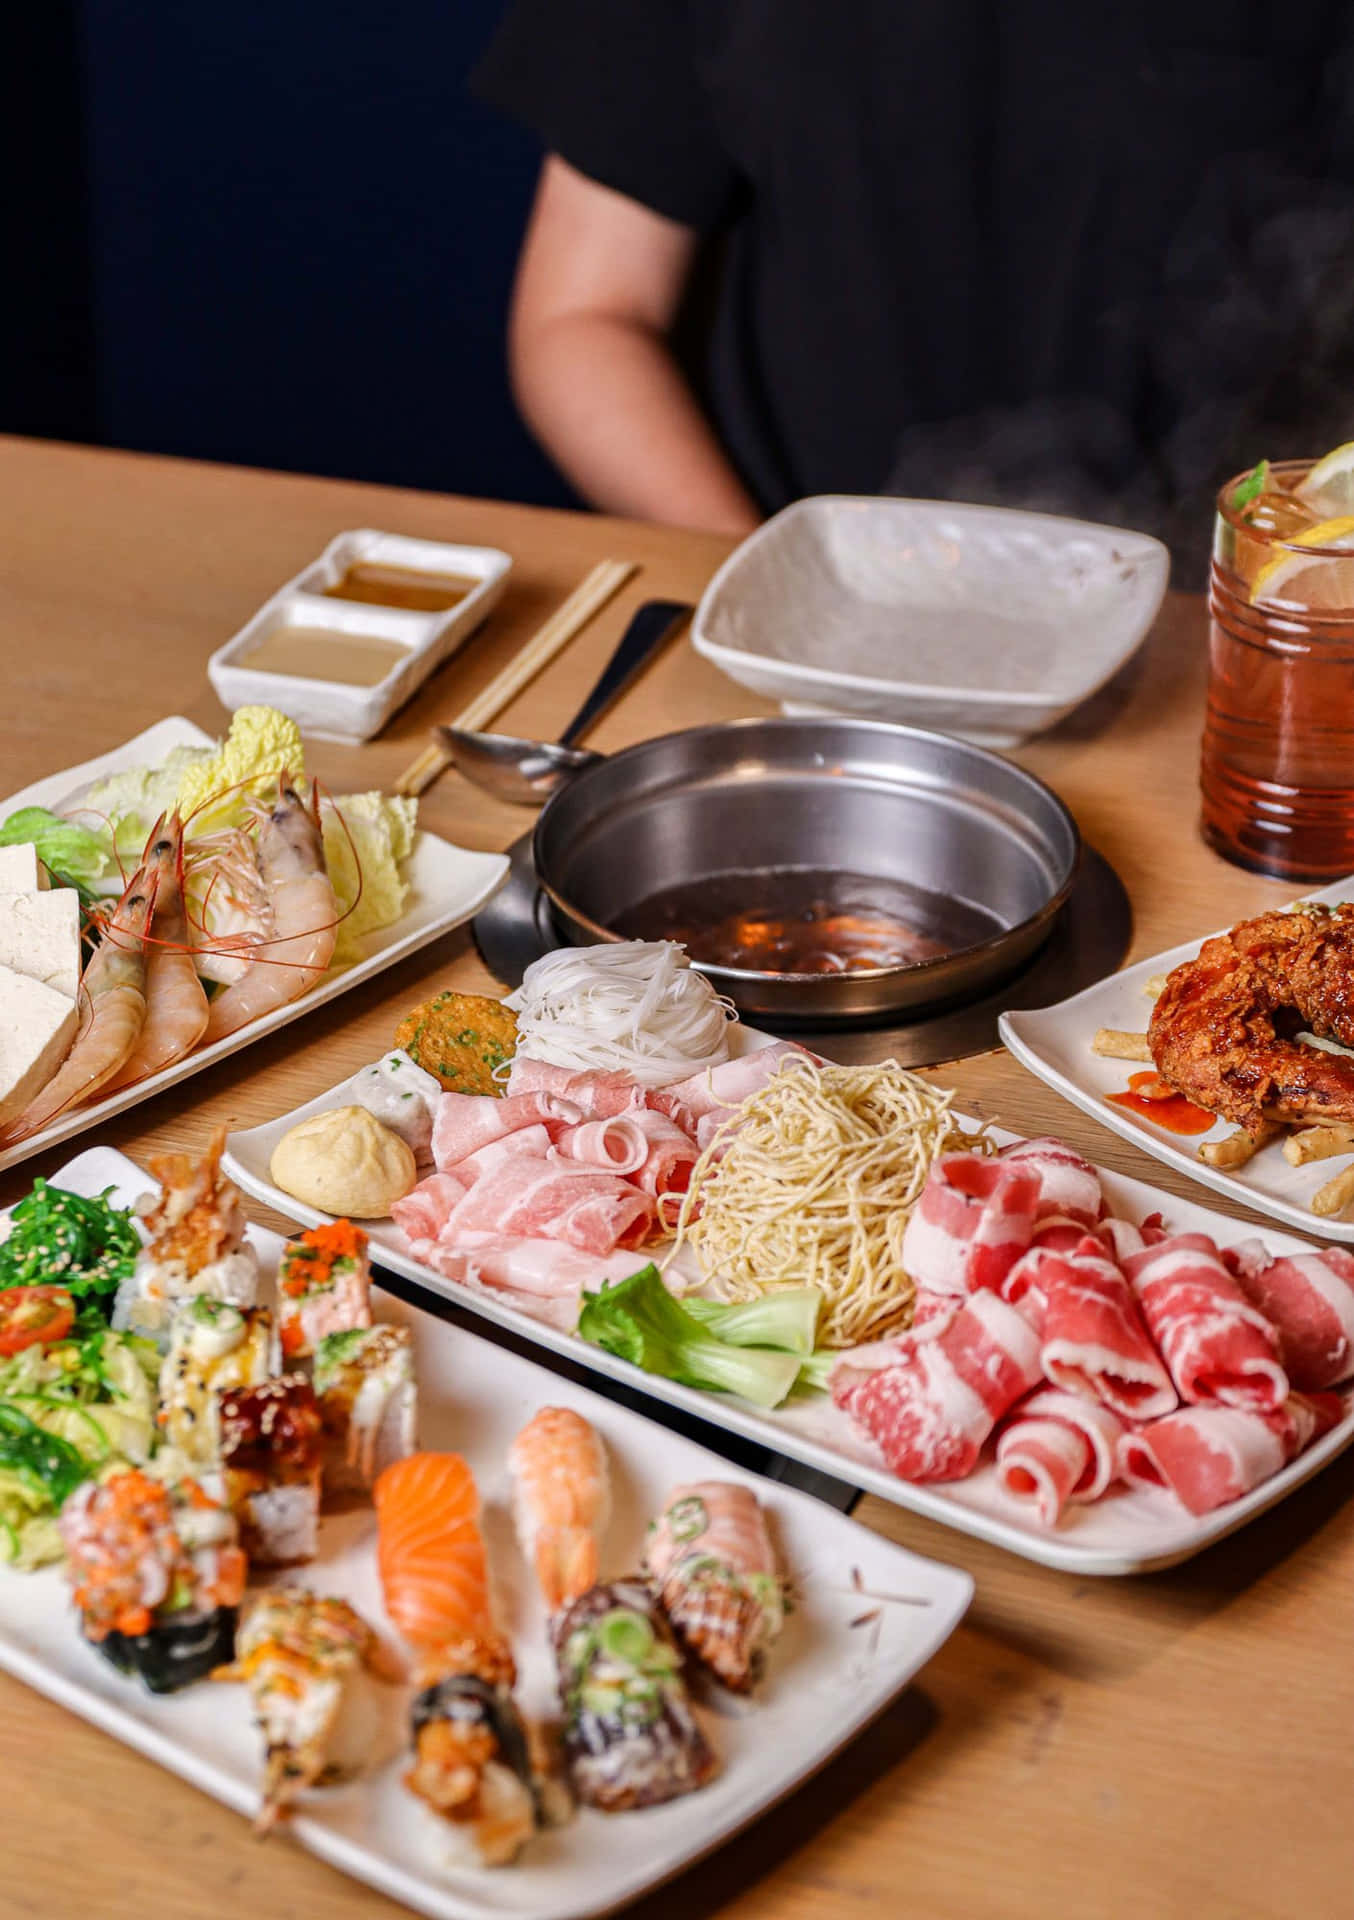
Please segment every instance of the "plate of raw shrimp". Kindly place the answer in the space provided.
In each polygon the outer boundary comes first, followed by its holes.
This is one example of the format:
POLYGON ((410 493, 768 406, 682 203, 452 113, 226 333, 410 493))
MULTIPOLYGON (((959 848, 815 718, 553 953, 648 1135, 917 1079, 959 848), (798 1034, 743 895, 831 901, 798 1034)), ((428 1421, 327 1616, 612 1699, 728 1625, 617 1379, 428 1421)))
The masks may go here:
MULTIPOLYGON (((340 913, 325 865, 317 793, 310 783, 281 774, 250 806, 250 823, 219 856, 235 866, 229 881, 238 888, 242 860, 260 909, 260 924, 207 939, 187 906, 182 822, 172 813, 155 822, 123 891, 88 914, 78 1002, 79 1023, 70 1049, 24 1111, 0 1130, 1 1171, 152 1096, 400 961, 477 913, 506 877, 507 857, 464 849, 420 828, 400 874, 409 889, 401 917, 364 935, 360 957, 343 966, 333 961, 340 913)), ((186 719, 172 716, 105 756, 40 781, 0 805, 0 819, 23 805, 61 809, 101 776, 157 762, 178 746, 211 746, 210 737, 186 719)), ((199 895, 213 883, 199 865, 192 884, 199 895)))

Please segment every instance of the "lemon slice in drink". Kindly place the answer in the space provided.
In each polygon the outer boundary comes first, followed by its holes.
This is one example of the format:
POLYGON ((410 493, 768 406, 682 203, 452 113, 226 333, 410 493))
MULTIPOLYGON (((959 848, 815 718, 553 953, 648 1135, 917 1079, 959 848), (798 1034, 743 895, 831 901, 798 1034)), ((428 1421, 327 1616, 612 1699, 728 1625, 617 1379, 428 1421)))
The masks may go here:
POLYGON ((1261 567, 1250 587, 1251 604, 1281 604, 1321 613, 1354 609, 1354 515, 1324 520, 1288 539, 1287 549, 1261 567), (1331 549, 1349 551, 1349 559, 1328 557, 1331 549), (1310 554, 1296 549, 1315 549, 1310 554))
POLYGON ((1354 441, 1342 444, 1318 461, 1294 490, 1296 496, 1321 516, 1341 516, 1354 513, 1354 441))

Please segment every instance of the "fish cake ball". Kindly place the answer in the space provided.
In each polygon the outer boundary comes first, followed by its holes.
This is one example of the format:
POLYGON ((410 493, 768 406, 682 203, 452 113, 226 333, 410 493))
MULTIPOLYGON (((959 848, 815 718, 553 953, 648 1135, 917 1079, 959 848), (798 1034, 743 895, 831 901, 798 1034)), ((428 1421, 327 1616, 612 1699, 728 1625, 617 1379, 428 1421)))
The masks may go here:
POLYGON ((277 1143, 270 1160, 270 1177, 284 1192, 326 1213, 353 1218, 381 1218, 389 1215, 391 1203, 411 1191, 418 1179, 414 1153, 405 1141, 361 1106, 349 1106, 312 1115, 293 1126, 277 1143))
POLYGON ((512 1059, 516 1049, 517 1031, 515 1015, 501 1001, 485 996, 445 991, 410 1011, 395 1032, 395 1045, 436 1078, 445 1090, 473 1094, 501 1095, 502 1087, 494 1071, 512 1059))

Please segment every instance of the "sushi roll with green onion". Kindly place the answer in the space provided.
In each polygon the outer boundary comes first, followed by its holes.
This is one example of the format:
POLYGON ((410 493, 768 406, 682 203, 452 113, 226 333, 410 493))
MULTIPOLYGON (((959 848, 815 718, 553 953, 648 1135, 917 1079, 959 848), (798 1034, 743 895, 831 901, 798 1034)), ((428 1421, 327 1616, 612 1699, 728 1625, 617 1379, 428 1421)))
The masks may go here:
POLYGON ((191 1465, 211 1469, 220 1465, 219 1393, 222 1389, 257 1386, 273 1373, 273 1323, 269 1308, 241 1308, 203 1295, 179 1305, 171 1323, 169 1350, 161 1368, 159 1384, 160 1408, 158 1418, 163 1441, 178 1450, 191 1465))
POLYGON ((247 1567, 232 1515, 193 1478, 164 1483, 130 1466, 78 1487, 65 1504, 58 1522, 66 1552, 66 1567, 85 1636, 118 1671, 140 1678, 152 1693, 169 1693, 207 1676, 231 1651, 247 1567))
POLYGON ((414 1370, 412 1336, 407 1328, 382 1325, 328 1333, 317 1344, 312 1378, 324 1426, 324 1486, 327 1493, 347 1494, 369 1490, 385 1467, 415 1452, 417 1391, 414 1370))
POLYGON ((282 1352, 288 1364, 312 1358, 325 1335, 371 1325, 369 1264, 365 1231, 342 1218, 307 1231, 285 1247, 278 1275, 279 1324, 282 1352))

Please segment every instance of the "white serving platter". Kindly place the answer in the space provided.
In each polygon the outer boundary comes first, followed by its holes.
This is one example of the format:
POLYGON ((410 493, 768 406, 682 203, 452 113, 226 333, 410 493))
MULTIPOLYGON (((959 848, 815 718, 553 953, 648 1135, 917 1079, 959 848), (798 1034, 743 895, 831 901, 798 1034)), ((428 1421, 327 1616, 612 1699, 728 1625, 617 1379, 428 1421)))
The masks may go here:
MULTIPOLYGON (((404 870, 410 888, 406 907, 399 920, 366 936, 364 956, 346 967, 334 968, 307 994, 218 1042, 200 1047, 179 1062, 109 1097, 75 1108, 32 1137, 0 1150, 0 1170, 14 1165, 116 1115, 225 1058, 399 962, 470 918, 497 892, 508 872, 507 856, 469 851, 420 828, 404 870)), ((0 822, 23 806, 37 805, 56 810, 105 774, 157 762, 178 745, 213 745, 212 737, 183 717, 164 719, 111 752, 43 779, 0 802, 0 822)))
POLYGON ((435 669, 460 647, 502 597, 513 562, 499 549, 431 541, 365 528, 337 534, 319 557, 272 595, 241 629, 209 657, 208 678, 228 710, 255 702, 278 707, 311 733, 323 738, 362 740, 372 737, 435 669), (249 665, 249 655, 268 632, 285 627, 366 635, 387 640, 401 648, 400 657, 378 683, 367 686, 257 670, 249 665), (325 592, 357 561, 475 581, 474 587, 445 611, 425 612, 328 597, 325 592))
POLYGON ((739 545, 714 575, 700 602, 691 628, 694 647, 730 677, 794 711, 834 711, 940 729, 986 746, 1009 746, 1046 729, 1101 687, 1138 648, 1158 611, 1167 583, 1170 555, 1150 536, 1046 514, 938 501, 825 495, 800 500, 778 513, 739 545))
MULTIPOLYGON (((420 1444, 464 1453, 480 1487, 499 1620, 511 1636, 519 1670, 518 1700, 531 1718, 556 1711, 543 1608, 512 1532, 506 1450, 525 1421, 542 1405, 571 1406, 592 1422, 608 1447, 616 1512, 603 1544, 604 1567, 615 1574, 634 1569, 647 1523, 674 1484, 713 1477, 743 1481, 762 1499, 797 1598, 755 1707, 743 1714, 702 1714, 724 1765, 710 1787, 660 1808, 612 1816, 584 1809, 566 1826, 535 1836, 517 1865, 489 1870, 434 1870, 421 1850, 417 1812, 404 1787, 407 1689, 390 1688, 382 1764, 360 1781, 307 1795, 289 1829, 300 1843, 339 1869, 436 1920, 567 1920, 610 1912, 711 1852, 815 1771, 892 1700, 953 1632, 973 1595, 969 1575, 909 1553, 801 1493, 759 1480, 691 1442, 531 1362, 387 1296, 378 1303, 378 1319, 410 1326, 417 1350, 420 1444)), ((243 1688, 205 1683, 160 1700, 119 1675, 82 1640, 59 1569, 28 1575, 0 1568, 0 1666, 244 1815, 258 1811, 261 1752, 243 1688)), ((323 1519, 319 1561, 280 1577, 344 1596, 389 1636, 375 1564, 376 1516, 366 1509, 323 1519)), ((96 1146, 65 1167, 54 1182, 89 1195, 110 1187, 123 1205, 154 1183, 121 1153, 96 1146)), ((282 1238, 252 1227, 249 1235, 272 1271, 282 1238)), ((239 1845, 255 1845, 242 1826, 239 1845)))
MULTIPOLYGON (((1200 1145, 1227 1137, 1236 1128, 1220 1119, 1207 1134, 1185 1137, 1171 1135, 1108 1101, 1106 1095, 1126 1090, 1129 1076, 1141 1063, 1102 1058, 1090 1051, 1094 1035, 1102 1027, 1134 1032, 1145 1031, 1153 1004, 1145 991, 1147 982, 1195 956, 1207 934, 1197 939, 1139 962, 1050 1007, 1001 1014, 998 1030, 1005 1045, 1021 1064, 1086 1113, 1154 1157, 1238 1203, 1282 1221, 1309 1237, 1354 1243, 1354 1220, 1318 1217, 1310 1211, 1311 1197, 1348 1162, 1339 1157, 1294 1168, 1284 1159, 1279 1140, 1262 1150, 1243 1168, 1231 1173, 1211 1167, 1197 1157, 1200 1145)), ((1354 900, 1354 876, 1306 896, 1317 904, 1354 900)))
MULTIPOLYGON (((1190 1515, 1163 1489, 1120 1490, 1091 1505, 1071 1508, 1052 1532, 1001 1494, 990 1457, 971 1477, 943 1485, 916 1485, 898 1479, 846 1416, 820 1395, 766 1413, 737 1398, 683 1386, 613 1356, 572 1333, 559 1331, 505 1303, 490 1291, 449 1280, 411 1256, 403 1234, 388 1220, 363 1222, 370 1234, 374 1260, 542 1346, 837 1478, 1041 1564, 1076 1574, 1106 1576, 1139 1574, 1183 1562, 1273 1506, 1354 1441, 1354 1412, 1289 1466, 1246 1496, 1199 1519, 1190 1515)), ((302 1118, 353 1102, 351 1077, 304 1106, 265 1124, 229 1135, 223 1164, 241 1188, 288 1217, 311 1226, 331 1218, 290 1196, 272 1182, 268 1168, 276 1141, 302 1118)), ((1204 1232, 1226 1246, 1255 1230, 1147 1184, 1098 1168, 1111 1211, 1135 1223, 1160 1212, 1175 1230, 1204 1232)), ((767 1035, 740 1026, 729 1030, 735 1053, 766 1044, 767 1035)), ((1266 1243, 1278 1251, 1294 1252, 1309 1244, 1283 1232, 1266 1232, 1266 1243)), ((1018 1136, 994 1127, 993 1137, 1004 1143, 1018 1136)))

